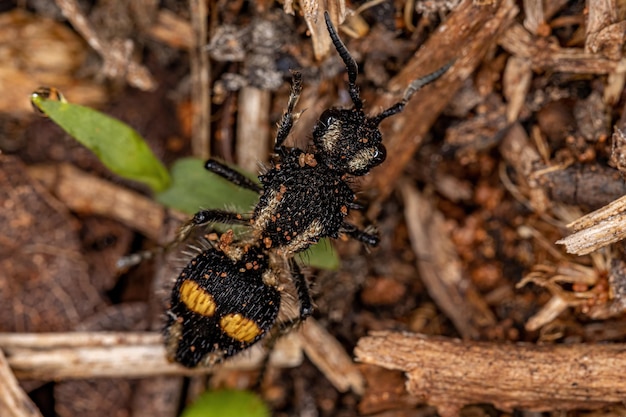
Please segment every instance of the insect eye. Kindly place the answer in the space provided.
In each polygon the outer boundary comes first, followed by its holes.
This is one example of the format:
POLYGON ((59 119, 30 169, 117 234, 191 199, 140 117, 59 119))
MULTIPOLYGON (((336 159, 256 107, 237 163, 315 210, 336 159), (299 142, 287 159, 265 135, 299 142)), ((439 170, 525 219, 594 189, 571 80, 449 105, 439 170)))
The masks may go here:
POLYGON ((319 122, 327 128, 332 125, 335 121, 336 119, 333 109, 327 109, 320 115, 319 122))
POLYGON ((382 163, 386 158, 386 149, 384 145, 380 144, 376 150, 372 158, 371 162, 372 166, 376 166, 382 163))

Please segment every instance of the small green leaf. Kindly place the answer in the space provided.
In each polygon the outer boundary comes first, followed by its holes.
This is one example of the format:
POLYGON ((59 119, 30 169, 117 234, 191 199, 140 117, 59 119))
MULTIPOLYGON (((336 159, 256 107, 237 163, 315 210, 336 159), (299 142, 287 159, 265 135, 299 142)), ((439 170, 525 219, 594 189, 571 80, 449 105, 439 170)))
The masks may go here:
POLYGON ((305 264, 316 268, 328 270, 337 270, 339 267, 339 258, 329 238, 322 239, 316 244, 312 246, 298 256, 305 264))
POLYGON ((34 105, 75 139, 95 153, 102 163, 115 173, 123 177, 146 184, 155 192, 162 191, 168 187, 170 179, 166 169, 154 155, 142 137, 133 129, 120 121, 89 108, 57 100, 49 99, 44 95, 36 92, 31 95, 31 100, 34 105))
POLYGON ((207 391, 200 395, 197 400, 183 411, 181 417, 269 417, 270 413, 264 402, 256 395, 249 391, 223 390, 207 391))
POLYGON ((183 158, 176 161, 171 168, 172 183, 169 188, 160 193, 156 194, 156 200, 169 207, 175 208, 191 215, 202 209, 229 209, 243 214, 251 212, 258 199, 258 195, 252 191, 241 188, 215 174, 204 169, 204 161, 196 158, 183 158))

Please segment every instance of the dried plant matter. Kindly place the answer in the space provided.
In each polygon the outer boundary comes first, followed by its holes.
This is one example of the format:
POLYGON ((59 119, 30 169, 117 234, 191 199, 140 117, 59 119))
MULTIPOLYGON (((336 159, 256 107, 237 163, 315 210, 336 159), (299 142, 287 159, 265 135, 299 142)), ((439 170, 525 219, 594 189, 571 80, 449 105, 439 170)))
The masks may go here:
POLYGON ((445 417, 457 415, 464 405, 480 403, 494 403, 499 409, 511 411, 516 408, 539 411, 558 409, 595 408, 622 402, 624 395, 623 388, 626 381, 622 370, 626 364, 626 351, 623 345, 594 345, 580 344, 565 346, 536 346, 527 344, 507 345, 491 343, 461 342, 457 340, 424 337, 419 335, 388 332, 377 332, 360 340, 355 352, 359 361, 405 372, 408 378, 407 387, 408 392, 437 407, 440 414, 445 417))

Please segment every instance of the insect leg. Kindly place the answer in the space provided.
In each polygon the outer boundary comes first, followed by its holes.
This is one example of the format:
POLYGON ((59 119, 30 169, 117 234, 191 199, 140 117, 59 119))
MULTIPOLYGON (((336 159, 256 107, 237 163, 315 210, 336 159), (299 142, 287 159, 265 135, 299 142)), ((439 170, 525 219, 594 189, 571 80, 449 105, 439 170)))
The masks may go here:
POLYGON ((196 213, 193 218, 181 226, 178 230, 175 238, 171 241, 162 246, 153 249, 140 252, 120 258, 117 263, 118 270, 125 270, 145 260, 153 258, 157 253, 161 253, 167 251, 186 240, 196 228, 212 223, 232 224, 249 225, 249 220, 237 213, 221 210, 214 209, 212 210, 202 210, 196 213))
POLYGON ((234 224, 239 224, 244 225, 249 224, 249 219, 244 218, 241 214, 223 210, 211 209, 209 210, 202 210, 196 213, 190 222, 195 226, 202 226, 211 223, 234 224))
POLYGON ((292 257, 289 261, 289 268, 293 278, 297 293, 299 302, 299 315, 295 317, 278 322, 274 327, 274 330, 265 342, 266 354, 261 365, 256 383, 254 388, 259 388, 262 382, 268 367, 271 353, 275 346, 278 339, 288 333, 313 314, 313 308, 308 284, 297 263, 292 257))
POLYGON ((307 317, 311 316, 313 312, 313 308, 309 290, 309 286, 296 261, 292 257, 289 262, 290 271, 292 275, 298 296, 300 309, 299 310, 299 317, 300 321, 304 321, 307 317))
POLYGON ((379 238, 377 234, 367 232, 358 228, 351 224, 344 222, 340 231, 347 234, 353 238, 369 246, 377 246, 379 242, 379 238))
POLYGON ((171 246, 182 242, 187 239, 196 228, 204 226, 211 223, 232 224, 249 225, 249 219, 245 218, 240 214, 223 210, 213 209, 209 210, 202 210, 196 213, 193 218, 181 226, 179 230, 176 239, 170 244, 171 246))
POLYGON ((218 175, 232 183, 242 188, 259 193, 262 191, 262 187, 247 177, 224 164, 212 158, 207 160, 204 168, 213 173, 218 175))
POLYGON ((347 204, 347 205, 350 210, 363 211, 364 211, 366 207, 365 206, 364 204, 355 201, 347 204))
POLYGON ((293 111, 301 94, 302 88, 302 74, 298 71, 292 71, 292 82, 290 95, 287 108, 279 123, 276 135, 274 148, 276 153, 280 153, 283 143, 287 138, 293 126, 294 120, 294 116, 293 111))

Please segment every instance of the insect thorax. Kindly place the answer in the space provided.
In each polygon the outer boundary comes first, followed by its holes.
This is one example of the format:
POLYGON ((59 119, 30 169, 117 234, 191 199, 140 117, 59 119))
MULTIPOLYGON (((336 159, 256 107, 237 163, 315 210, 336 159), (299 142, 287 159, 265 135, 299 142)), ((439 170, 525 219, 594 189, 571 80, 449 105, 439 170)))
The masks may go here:
POLYGON ((303 250, 323 237, 337 237, 348 210, 348 205, 354 201, 354 193, 339 173, 318 162, 315 155, 298 149, 293 148, 286 150, 281 161, 260 178, 264 189, 254 213, 255 228, 267 247, 272 247, 287 253, 295 253, 303 250))

